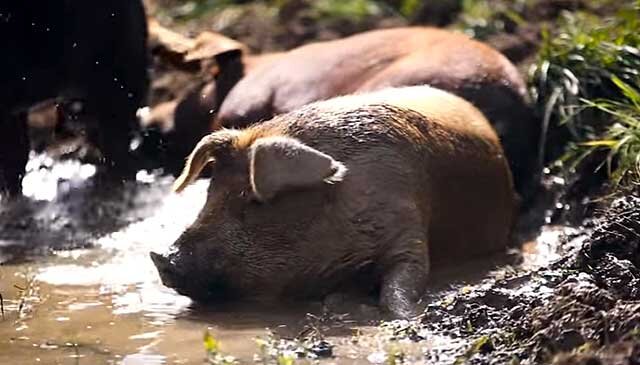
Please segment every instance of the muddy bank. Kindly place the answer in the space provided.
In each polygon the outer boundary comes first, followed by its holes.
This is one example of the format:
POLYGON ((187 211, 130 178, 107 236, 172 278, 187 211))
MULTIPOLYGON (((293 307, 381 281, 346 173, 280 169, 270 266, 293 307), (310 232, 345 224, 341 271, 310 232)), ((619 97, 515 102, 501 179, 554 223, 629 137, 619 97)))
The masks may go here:
POLYGON ((602 216, 591 220, 578 229, 557 227, 555 231, 549 227, 545 228, 549 234, 559 234, 559 244, 556 259, 533 270, 516 267, 500 269, 479 284, 462 287, 437 299, 429 304, 421 323, 399 325, 398 337, 421 341, 435 335, 457 339, 462 345, 443 351, 425 352, 426 359, 441 364, 443 358, 453 359, 457 362, 481 364, 542 364, 554 362, 560 364, 634 364, 640 361, 639 331, 640 327, 640 223, 640 197, 630 196, 614 201, 602 216))
MULTIPOLYGON (((161 285, 147 252, 166 248, 192 220, 204 198, 207 182, 201 181, 182 197, 168 193, 172 178, 142 171, 135 181, 120 185, 98 184, 93 166, 73 161, 53 161, 41 155, 32 158, 25 184, 26 199, 0 207, 0 291, 4 300, 3 317, 0 321, 0 363, 102 363, 129 364, 202 363, 207 355, 202 336, 207 328, 219 346, 221 355, 233 355, 242 363, 254 362, 288 364, 298 361, 357 364, 405 363, 542 364, 640 364, 640 198, 633 196, 618 200, 608 209, 606 204, 587 204, 588 197, 603 193, 605 175, 591 173, 597 163, 565 176, 549 176, 548 193, 539 198, 539 208, 544 212, 521 224, 530 227, 544 225, 542 232, 528 233, 530 241, 522 250, 522 262, 466 264, 451 269, 454 273, 433 273, 424 316, 418 321, 379 322, 377 310, 359 301, 331 307, 315 302, 306 307, 258 308, 254 306, 208 307, 199 305, 161 285)), ((185 32, 213 27, 249 44, 255 50, 284 49, 315 39, 331 39, 360 30, 408 23, 400 17, 374 18, 357 25, 313 25, 300 9, 291 8, 279 15, 264 11, 264 4, 250 11, 232 9, 179 26, 185 32), (292 18, 276 32, 273 27, 280 17, 292 18)), ((531 62, 539 41, 539 23, 513 25, 485 39, 508 55, 524 71, 531 62)), ((198 74, 199 69, 177 69, 156 58, 151 105, 174 101, 209 75, 198 74)), ((541 6, 532 20, 548 21, 558 16, 560 10, 580 7, 583 1, 559 1, 557 7, 541 6)), ((221 358, 208 356, 213 364, 221 358)))

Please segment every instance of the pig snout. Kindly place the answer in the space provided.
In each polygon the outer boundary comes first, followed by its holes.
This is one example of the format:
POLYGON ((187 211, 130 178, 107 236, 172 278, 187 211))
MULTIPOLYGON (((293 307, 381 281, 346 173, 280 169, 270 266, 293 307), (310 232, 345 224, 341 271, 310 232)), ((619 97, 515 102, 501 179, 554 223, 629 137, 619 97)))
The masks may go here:
POLYGON ((195 253, 188 250, 179 250, 161 254, 154 252, 150 252, 150 257, 156 268, 163 285, 172 288, 178 293, 189 297, 197 301, 210 302, 216 302, 237 296, 228 285, 229 284, 226 276, 222 274, 222 270, 216 262, 210 262, 203 256, 199 253, 195 253), (206 260, 204 264, 199 260, 206 260))
POLYGON ((172 260, 170 256, 167 256, 153 252, 150 252, 151 259, 158 271, 162 283, 166 286, 174 288, 179 292, 181 292, 185 286, 185 280, 186 276, 181 271, 180 267, 175 260, 172 260))

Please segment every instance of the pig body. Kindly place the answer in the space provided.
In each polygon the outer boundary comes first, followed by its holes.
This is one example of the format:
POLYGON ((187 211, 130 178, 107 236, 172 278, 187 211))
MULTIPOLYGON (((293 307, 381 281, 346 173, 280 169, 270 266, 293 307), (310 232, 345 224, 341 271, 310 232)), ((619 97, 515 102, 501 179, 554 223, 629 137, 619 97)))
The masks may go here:
POLYGON ((164 283, 187 295, 204 300, 239 298, 272 298, 322 296, 365 275, 367 282, 380 291, 380 304, 400 318, 416 314, 416 305, 425 288, 430 265, 499 251, 505 249, 514 216, 515 198, 510 173, 497 137, 484 116, 468 102, 440 90, 423 86, 385 90, 370 94, 348 96, 312 104, 244 130, 223 130, 204 137, 191 154, 184 173, 176 182, 177 191, 185 187, 208 161, 213 161, 212 180, 206 204, 197 219, 176 242, 168 256, 151 253, 164 283))
POLYGON ((18 195, 29 150, 27 131, 27 109, 33 104, 46 99, 81 100, 84 108, 76 113, 86 126, 88 139, 101 150, 106 164, 119 170, 126 170, 131 131, 137 126, 136 111, 144 102, 148 85, 146 39, 146 18, 141 0, 123 0, 99 2, 50 0, 31 1, 5 1, 0 6, 0 47, 4 52, 0 61, 0 191, 18 195))
MULTIPOLYGON (((254 55, 243 56, 241 50, 228 52, 218 56, 219 72, 215 82, 216 98, 211 100, 202 99, 203 109, 218 112, 199 119, 202 113, 192 112, 188 121, 181 121, 182 116, 176 116, 176 130, 182 125, 200 125, 213 131, 223 127, 243 127, 296 109, 305 104, 338 96, 387 88, 425 84, 449 91, 468 100, 484 113, 497 131, 505 150, 514 178, 517 190, 525 197, 531 194, 539 168, 536 157, 539 138, 539 126, 526 102, 525 84, 514 65, 497 51, 464 35, 438 29, 421 27, 410 27, 370 31, 337 40, 310 44, 271 57, 265 56, 268 61, 253 62, 254 55), (215 125, 208 125, 212 119, 215 125)), ((179 140, 178 144, 193 145, 196 141, 179 140)), ((190 106, 198 104, 186 98, 183 103, 190 106)), ((177 154, 175 158, 182 162, 186 154, 177 154)))

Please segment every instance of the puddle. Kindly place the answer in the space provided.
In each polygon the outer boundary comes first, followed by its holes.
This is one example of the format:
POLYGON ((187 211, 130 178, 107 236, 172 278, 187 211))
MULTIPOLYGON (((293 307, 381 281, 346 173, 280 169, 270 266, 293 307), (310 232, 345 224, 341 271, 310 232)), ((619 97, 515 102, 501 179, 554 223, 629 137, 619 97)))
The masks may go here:
MULTIPOLYGON (((254 339, 268 335, 267 327, 284 335, 296 335, 307 323, 306 312, 321 313, 323 309, 318 302, 307 307, 262 309, 237 307, 205 308, 163 286, 148 255, 149 251, 163 252, 193 220, 204 202, 208 181, 198 181, 179 196, 168 192, 172 180, 141 172, 137 182, 125 186, 122 192, 96 192, 89 182, 93 171, 90 166, 70 162, 58 165, 41 158, 39 164, 31 164, 24 189, 31 198, 4 209, 0 216, 0 276, 0 291, 4 299, 4 319, 0 321, 0 364, 202 364, 206 360, 202 334, 207 330, 221 343, 221 350, 238 358, 241 363, 252 363, 258 348, 254 339), (53 254, 42 255, 41 246, 47 247, 53 254)), ((322 361, 327 363, 354 364, 385 363, 389 344, 370 321, 352 320, 348 316, 339 320, 323 322, 323 330, 334 345, 334 358, 322 361)), ((425 351, 446 351, 461 344, 448 337, 430 336, 425 342, 396 342, 407 360, 423 361, 425 351)), ((558 255, 553 248, 556 238, 553 231, 547 231, 525 251, 525 265, 542 265, 558 255)), ((452 289, 452 282, 459 286, 467 282, 464 268, 457 267, 434 274, 433 295, 452 289)), ((467 268, 479 281, 476 268, 471 263, 467 268)))

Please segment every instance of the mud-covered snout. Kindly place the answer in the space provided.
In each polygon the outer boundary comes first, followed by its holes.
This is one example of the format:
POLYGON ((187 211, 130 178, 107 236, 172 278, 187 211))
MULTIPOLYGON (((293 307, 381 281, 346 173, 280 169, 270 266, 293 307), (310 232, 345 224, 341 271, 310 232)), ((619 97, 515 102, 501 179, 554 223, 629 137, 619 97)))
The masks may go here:
POLYGON ((161 254, 154 252, 150 252, 150 257, 156 267, 163 285, 173 289, 182 295, 188 296, 195 300, 205 302, 216 302, 226 300, 233 296, 229 286, 228 280, 219 267, 212 263, 203 267, 201 263, 198 263, 198 258, 191 253, 184 254, 184 252, 179 251, 175 251, 167 254, 161 254))
POLYGON ((150 257, 157 269, 161 280, 164 285, 175 289, 179 292, 182 292, 186 286, 186 276, 184 272, 173 255, 174 254, 164 255, 154 252, 150 252, 150 257))

